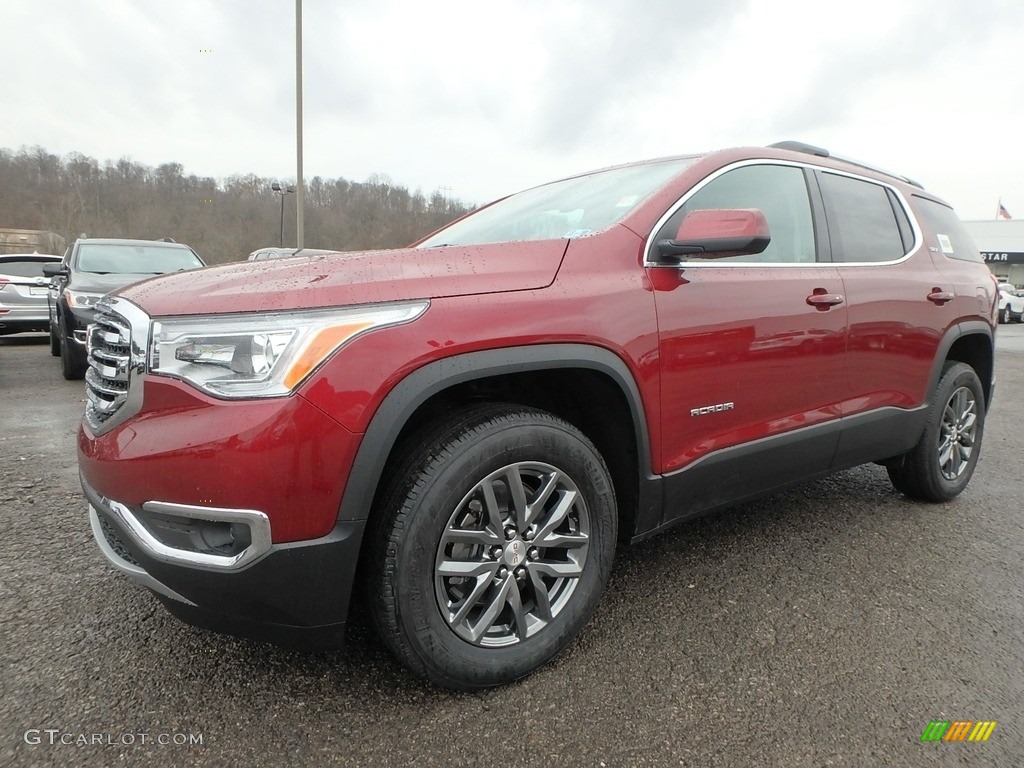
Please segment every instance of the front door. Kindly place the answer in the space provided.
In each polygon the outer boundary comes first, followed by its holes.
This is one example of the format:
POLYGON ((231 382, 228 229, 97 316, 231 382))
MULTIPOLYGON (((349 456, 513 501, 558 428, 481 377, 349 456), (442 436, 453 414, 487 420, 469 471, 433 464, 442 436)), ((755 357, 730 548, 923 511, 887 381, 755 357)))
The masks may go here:
POLYGON ((820 260, 808 183, 810 176, 801 166, 773 163, 756 163, 733 167, 712 176, 666 220, 653 240, 672 239, 685 215, 694 210, 721 208, 756 208, 766 216, 771 234, 770 246, 761 254, 720 259, 689 259, 677 267, 647 265, 658 312, 661 361, 662 473, 666 478, 666 520, 691 515, 828 471, 838 442, 839 396, 844 382, 847 314, 840 275, 834 265, 820 260))

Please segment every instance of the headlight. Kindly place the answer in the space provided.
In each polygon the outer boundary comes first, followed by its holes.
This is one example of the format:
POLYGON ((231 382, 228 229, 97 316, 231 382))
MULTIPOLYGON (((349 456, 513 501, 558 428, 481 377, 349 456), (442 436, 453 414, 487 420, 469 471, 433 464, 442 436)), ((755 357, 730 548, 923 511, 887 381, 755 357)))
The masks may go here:
POLYGON ((249 398, 288 395, 337 349, 357 336, 378 328, 409 322, 424 312, 430 304, 426 301, 349 308, 251 315, 224 315, 154 321, 149 353, 150 373, 181 379, 212 395, 229 398, 249 398))
POLYGON ((103 294, 84 293, 79 291, 67 290, 65 292, 69 306, 77 308, 92 308, 103 296, 103 294))

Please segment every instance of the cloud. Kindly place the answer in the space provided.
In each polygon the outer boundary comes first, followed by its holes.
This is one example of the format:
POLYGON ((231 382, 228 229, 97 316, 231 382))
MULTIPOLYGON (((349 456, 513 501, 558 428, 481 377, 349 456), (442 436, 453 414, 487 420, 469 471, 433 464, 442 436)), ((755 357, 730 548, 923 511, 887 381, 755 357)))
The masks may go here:
MULTIPOLYGON (((849 122, 892 120, 892 112, 876 109, 865 114, 865 106, 873 95, 891 88, 903 88, 906 113, 919 104, 921 91, 941 84, 940 74, 951 65, 956 69, 971 70, 970 62, 998 38, 1001 24, 993 24, 994 18, 1021 27, 1024 5, 997 0, 980 0, 974 3, 930 3, 906 4, 882 14, 882 5, 872 9, 860 5, 835 14, 840 26, 848 30, 845 34, 832 38, 808 71, 811 75, 804 87, 779 103, 765 129, 787 136, 803 132, 830 131, 849 122), (866 11, 866 20, 855 18, 866 11)), ((953 93, 951 88, 950 100, 964 98, 962 93, 953 93)))
MULTIPOLYGON (((954 2, 871 0, 826 8, 809 0, 589 0, 522 0, 510 5, 451 0, 439 5, 403 0, 340 4, 329 0, 304 0, 304 101, 306 173, 360 180, 377 171, 413 188, 452 187, 455 195, 477 202, 563 175, 634 159, 797 138, 926 179, 971 208, 1001 194, 1024 210, 1024 184, 1010 168, 1018 160, 1023 109, 1014 91, 1024 71, 1017 49, 1024 32, 1024 5, 1017 0, 954 2)), ((78 150, 100 159, 128 156, 142 163, 182 162, 187 172, 222 177, 239 172, 284 177, 295 174, 294 5, 290 2, 257 4, 247 0, 103 0, 38 0, 4 5, 3 26, 20 31, 5 41, 7 60, 17 62, 17 76, 5 81, 5 117, 0 123, 0 147, 40 145, 58 154, 78 150)))
MULTIPOLYGON (((571 148, 602 130, 609 118, 616 115, 634 94, 655 91, 678 102, 685 100, 685 89, 679 87, 694 61, 706 57, 746 4, 745 0, 722 0, 717 3, 658 0, 640 5, 628 0, 601 0, 593 4, 572 6, 578 17, 553 26, 544 46, 552 52, 540 90, 538 109, 538 138, 543 149, 557 151, 571 148)), ((658 114, 634 114, 639 124, 658 120, 658 114)))

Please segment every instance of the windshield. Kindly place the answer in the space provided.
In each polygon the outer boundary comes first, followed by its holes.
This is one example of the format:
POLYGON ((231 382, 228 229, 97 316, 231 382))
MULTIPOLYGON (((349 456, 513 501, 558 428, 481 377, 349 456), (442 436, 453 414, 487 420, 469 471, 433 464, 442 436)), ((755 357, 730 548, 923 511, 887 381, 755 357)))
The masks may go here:
POLYGON ((136 244, 111 244, 94 243, 81 245, 78 257, 78 269, 83 272, 98 273, 160 274, 196 268, 204 266, 194 252, 187 248, 136 244))
POLYGON ((420 249, 450 245, 471 245, 501 242, 581 237, 607 228, 619 220, 671 179, 693 163, 698 158, 690 157, 654 162, 602 171, 545 185, 519 193, 480 210, 442 230, 419 245, 420 249))

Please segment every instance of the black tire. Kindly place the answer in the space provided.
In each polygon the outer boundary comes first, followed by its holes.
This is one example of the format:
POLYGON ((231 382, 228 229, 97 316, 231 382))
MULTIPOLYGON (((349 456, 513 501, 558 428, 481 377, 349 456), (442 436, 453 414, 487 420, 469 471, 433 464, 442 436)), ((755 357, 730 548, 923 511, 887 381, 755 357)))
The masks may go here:
POLYGON ((999 323, 1004 324, 1008 324, 1012 321, 1012 317, 1011 312, 1009 305, 1008 305, 1002 309, 999 315, 999 323))
POLYGON ((60 357, 60 342, 54 327, 51 323, 49 330, 49 340, 50 352, 53 357, 60 357))
POLYGON ((568 646, 593 613, 608 579, 616 545, 617 514, 612 482, 604 461, 591 442, 569 423, 542 411, 514 405, 496 404, 467 408, 408 440, 402 456, 388 466, 391 485, 378 497, 369 542, 372 549, 368 576, 372 618, 382 638, 397 658, 419 676, 454 690, 474 690, 507 683, 531 673, 568 646))
POLYGON ((887 471, 895 488, 911 498, 932 502, 948 501, 961 493, 969 482, 979 458, 984 429, 985 401, 981 383, 973 368, 963 363, 947 362, 930 404, 927 424, 917 445, 906 454, 887 463, 887 471))
POLYGON ((75 345, 68 337, 66 329, 61 322, 59 333, 59 347, 62 375, 67 380, 81 380, 85 375, 87 363, 83 355, 77 351, 75 345))

